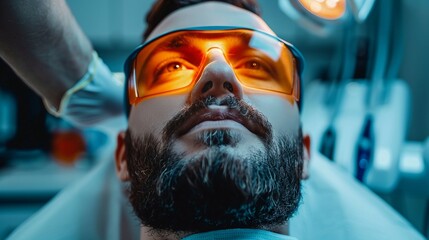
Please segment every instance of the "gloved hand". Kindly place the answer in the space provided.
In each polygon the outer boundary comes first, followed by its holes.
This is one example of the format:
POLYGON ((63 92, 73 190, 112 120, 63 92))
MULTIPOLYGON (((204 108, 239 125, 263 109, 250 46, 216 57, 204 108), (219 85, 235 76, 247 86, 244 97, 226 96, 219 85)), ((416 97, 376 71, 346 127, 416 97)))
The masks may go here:
POLYGON ((70 89, 64 95, 58 110, 53 107, 45 100, 44 102, 47 109, 53 116, 61 117, 72 124, 78 127, 95 127, 113 118, 122 118, 121 122, 125 123, 124 102, 123 90, 124 86, 124 74, 113 74, 94 51, 92 60, 85 75, 70 89))

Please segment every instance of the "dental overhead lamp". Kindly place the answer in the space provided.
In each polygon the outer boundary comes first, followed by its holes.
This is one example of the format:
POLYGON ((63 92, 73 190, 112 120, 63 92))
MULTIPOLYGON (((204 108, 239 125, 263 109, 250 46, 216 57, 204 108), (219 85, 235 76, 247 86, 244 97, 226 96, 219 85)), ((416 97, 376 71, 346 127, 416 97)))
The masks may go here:
POLYGON ((319 35, 324 36, 330 33, 334 29, 338 27, 344 27, 352 22, 361 23, 366 19, 374 5, 375 0, 279 0, 279 8, 294 20, 308 30, 319 35))

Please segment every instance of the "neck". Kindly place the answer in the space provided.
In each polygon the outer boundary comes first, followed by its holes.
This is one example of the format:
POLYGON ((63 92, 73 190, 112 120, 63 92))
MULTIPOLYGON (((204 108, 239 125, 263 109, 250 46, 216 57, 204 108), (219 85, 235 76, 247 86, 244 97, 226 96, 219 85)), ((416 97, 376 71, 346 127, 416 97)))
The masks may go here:
MULTIPOLYGON (((142 226, 140 230, 140 239, 143 240, 179 240, 189 235, 193 234, 195 233, 185 232, 174 232, 166 231, 154 230, 144 226, 142 226)), ((286 224, 266 227, 263 227, 260 229, 269 231, 280 234, 287 235, 289 234, 289 228, 288 223, 284 223, 286 224)))

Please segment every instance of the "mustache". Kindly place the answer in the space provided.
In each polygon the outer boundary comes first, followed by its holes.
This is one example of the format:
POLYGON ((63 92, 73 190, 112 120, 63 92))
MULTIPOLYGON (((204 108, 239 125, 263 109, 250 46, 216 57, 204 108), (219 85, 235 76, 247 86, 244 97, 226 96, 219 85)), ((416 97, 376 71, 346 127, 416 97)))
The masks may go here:
POLYGON ((163 140, 166 142, 170 142, 171 138, 176 135, 176 131, 193 116, 203 110, 208 109, 208 107, 212 105, 223 106, 227 106, 229 109, 237 111, 241 117, 246 118, 250 120, 258 126, 258 128, 262 130, 260 137, 265 144, 268 145, 272 143, 272 126, 264 115, 244 101, 233 96, 228 96, 224 98, 220 99, 215 97, 210 96, 195 102, 191 105, 184 108, 171 119, 166 125, 163 130, 163 140))

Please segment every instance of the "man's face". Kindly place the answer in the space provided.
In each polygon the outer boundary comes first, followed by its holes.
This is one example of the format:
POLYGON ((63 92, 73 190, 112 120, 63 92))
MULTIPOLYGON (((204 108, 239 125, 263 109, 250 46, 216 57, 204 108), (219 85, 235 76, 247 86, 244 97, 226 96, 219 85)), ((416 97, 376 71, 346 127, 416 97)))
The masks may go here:
MULTIPOLYGON (((183 108, 191 105, 197 101, 208 96, 220 98, 231 96, 237 97, 252 106, 265 116, 272 126, 274 137, 287 134, 297 134, 300 128, 299 110, 292 96, 270 93, 247 88, 238 82, 221 52, 214 50, 207 52, 206 65, 199 79, 193 86, 180 93, 167 94, 145 100, 132 108, 129 120, 129 129, 137 136, 143 136, 150 133, 161 139, 163 135, 163 130, 168 122, 180 112, 183 108), (232 92, 224 87, 225 82, 233 88, 232 92), (204 89, 210 84, 214 84, 209 90, 204 89)), ((258 29, 273 34, 272 30, 257 16, 245 10, 237 8, 229 4, 209 2, 179 10, 171 15, 160 24, 149 37, 148 41, 166 32, 178 29, 196 26, 209 26, 213 25, 228 26, 240 26, 258 29)), ((246 125, 239 124, 235 121, 227 120, 223 121, 203 121, 192 128, 174 141, 173 146, 175 150, 191 155, 198 154, 206 149, 204 145, 198 144, 195 140, 203 130, 225 128, 233 130, 243 136, 233 149, 238 152, 247 153, 251 149, 263 147, 263 143, 256 133, 257 127, 250 122, 246 125)), ((217 113, 222 114, 228 110, 223 107, 213 107, 209 110, 213 114, 217 113)), ((199 122, 199 119, 191 119, 195 122, 199 122)))
MULTIPOLYGON (((169 230, 194 231, 203 228, 209 229, 266 225, 284 222, 295 209, 299 201, 299 182, 302 172, 302 140, 298 107, 292 96, 248 88, 241 83, 232 69, 221 47, 208 50, 196 82, 184 89, 148 98, 133 106, 130 113, 126 144, 128 168, 120 168, 123 178, 128 178, 128 172, 131 180, 131 201, 142 222, 155 228, 163 228, 169 230), (293 208, 279 211, 283 218, 274 215, 275 207, 266 207, 270 210, 264 213, 264 206, 268 205, 263 198, 273 202, 274 206, 291 204, 293 208), (242 215, 243 210, 272 216, 260 221, 252 214, 242 215), (187 222, 185 214, 196 221, 177 227, 178 222, 187 222), (285 195, 281 191, 294 192, 289 198, 278 195, 285 195), (162 225, 166 218, 175 219, 173 223, 162 225), (244 219, 231 220, 231 224, 223 222, 235 218, 244 219), (168 209, 164 214, 161 209, 168 209), (204 222, 197 226, 196 222, 204 222), (249 218, 256 219, 249 222, 249 218)), ((149 37, 149 40, 161 34, 177 29, 199 26, 239 26, 256 29, 273 34, 269 27, 256 15, 228 4, 208 2, 176 11, 159 24, 149 37)), ((172 65, 173 71, 181 65, 172 65)), ((118 165, 124 164, 119 156, 118 165)))

